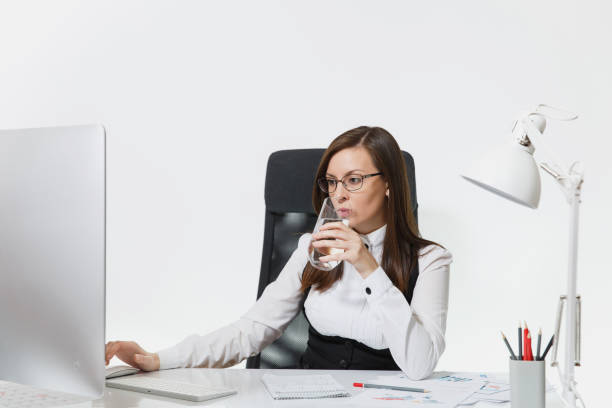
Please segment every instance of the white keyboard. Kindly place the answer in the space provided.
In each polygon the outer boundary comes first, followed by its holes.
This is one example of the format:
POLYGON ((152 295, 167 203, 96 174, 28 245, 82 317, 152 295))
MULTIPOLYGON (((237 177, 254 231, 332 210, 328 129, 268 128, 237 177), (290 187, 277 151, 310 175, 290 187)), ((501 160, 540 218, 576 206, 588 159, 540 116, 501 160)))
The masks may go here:
POLYGON ((235 390, 224 388, 212 388, 208 386, 190 383, 168 380, 164 380, 144 375, 134 375, 130 376, 120 377, 106 380, 106 386, 109 387, 145 393, 149 393, 167 397, 183 399, 191 401, 203 401, 235 394, 235 390))
POLYGON ((34 407, 38 408, 55 407, 62 407, 80 403, 84 403, 92 400, 86 398, 58 392, 49 391, 33 387, 4 381, 0 381, 0 407, 5 408, 19 408, 34 407))

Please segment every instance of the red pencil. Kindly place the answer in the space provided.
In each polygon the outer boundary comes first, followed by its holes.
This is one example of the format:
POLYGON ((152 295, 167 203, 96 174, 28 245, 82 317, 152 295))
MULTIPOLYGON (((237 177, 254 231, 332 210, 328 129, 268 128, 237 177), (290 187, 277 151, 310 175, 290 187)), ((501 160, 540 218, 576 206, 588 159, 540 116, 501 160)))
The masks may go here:
POLYGON ((524 321, 523 338, 523 360, 528 360, 527 347, 527 342, 528 328, 526 322, 527 321, 524 321))
POLYGON ((530 361, 534 361, 533 356, 531 344, 531 336, 529 332, 527 335, 527 346, 526 348, 527 356, 526 360, 530 361))

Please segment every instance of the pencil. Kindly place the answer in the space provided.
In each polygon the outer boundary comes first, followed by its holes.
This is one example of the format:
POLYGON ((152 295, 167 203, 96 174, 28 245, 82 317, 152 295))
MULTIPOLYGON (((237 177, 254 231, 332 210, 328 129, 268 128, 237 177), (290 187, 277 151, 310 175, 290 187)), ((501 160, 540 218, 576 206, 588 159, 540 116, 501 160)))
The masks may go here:
POLYGON ((531 335, 528 331, 527 335, 526 344, 526 357, 525 359, 529 361, 533 361, 533 356, 531 344, 531 335))
POLYGON ((353 383, 354 387, 366 388, 385 389, 404 391, 426 393, 431 392, 422 388, 417 388, 400 386, 382 385, 378 384, 358 383, 353 383))
POLYGON ((540 358, 541 339, 542 333, 541 328, 539 328, 538 334, 537 345, 537 349, 536 360, 539 360, 540 358))
POLYGON ((554 333, 551 337, 551 338, 548 343, 547 347, 546 347, 544 352, 540 358, 540 360, 544 360, 548 352, 554 341, 555 334, 554 336, 554 333))
POLYGON ((522 340, 522 330, 520 322, 519 321, 518 334, 518 341, 519 345, 518 350, 519 355, 518 356, 518 360, 523 360, 522 347, 523 349, 522 340))
POLYGON ((527 343, 527 336, 529 332, 528 329, 526 321, 524 321, 523 340, 523 358, 524 360, 528 360, 527 343))
POLYGON ((516 360, 516 356, 513 351, 505 335, 502 330, 502 332, 501 333, 505 344, 509 351, 511 355, 511 359, 516 360))

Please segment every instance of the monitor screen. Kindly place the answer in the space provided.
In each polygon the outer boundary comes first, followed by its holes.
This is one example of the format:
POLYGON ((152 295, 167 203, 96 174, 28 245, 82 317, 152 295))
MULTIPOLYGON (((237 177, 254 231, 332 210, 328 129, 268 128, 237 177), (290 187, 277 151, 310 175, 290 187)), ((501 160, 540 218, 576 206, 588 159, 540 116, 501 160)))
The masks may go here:
POLYGON ((100 125, 11 130, 0 130, 0 380, 8 381, 95 398, 103 395, 104 383, 105 302, 105 129, 100 125))

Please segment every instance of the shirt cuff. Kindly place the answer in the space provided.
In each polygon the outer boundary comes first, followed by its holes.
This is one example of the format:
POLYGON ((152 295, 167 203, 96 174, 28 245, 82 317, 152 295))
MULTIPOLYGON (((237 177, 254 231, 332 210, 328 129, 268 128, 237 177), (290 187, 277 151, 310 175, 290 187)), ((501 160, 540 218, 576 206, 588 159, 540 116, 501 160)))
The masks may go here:
POLYGON ((367 278, 363 280, 362 284, 363 292, 369 302, 375 302, 381 298, 394 286, 392 282, 380 265, 374 272, 370 274, 367 278))
POLYGON ((177 348, 175 347, 171 347, 157 352, 159 358, 160 364, 160 370, 169 369, 180 367, 180 361, 177 348))

